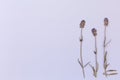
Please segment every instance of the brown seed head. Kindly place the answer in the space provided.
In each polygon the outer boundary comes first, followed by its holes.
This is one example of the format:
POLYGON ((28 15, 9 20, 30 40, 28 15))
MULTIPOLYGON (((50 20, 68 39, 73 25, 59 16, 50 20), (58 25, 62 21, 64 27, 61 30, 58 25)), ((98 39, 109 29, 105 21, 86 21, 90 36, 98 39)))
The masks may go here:
POLYGON ((104 18, 104 26, 108 26, 109 22, 108 18, 104 18))
POLYGON ((80 28, 84 28, 86 22, 84 21, 86 20, 82 20, 80 24, 80 28))
POLYGON ((91 31, 92 31, 93 36, 97 36, 97 31, 94 27, 91 31))

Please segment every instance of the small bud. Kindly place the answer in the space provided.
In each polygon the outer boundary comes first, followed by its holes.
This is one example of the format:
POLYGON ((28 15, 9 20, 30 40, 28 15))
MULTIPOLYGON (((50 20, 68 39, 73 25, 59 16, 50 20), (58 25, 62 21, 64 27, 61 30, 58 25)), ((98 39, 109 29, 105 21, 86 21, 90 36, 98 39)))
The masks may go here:
POLYGON ((104 26, 108 26, 109 22, 108 18, 104 18, 104 26))
POLYGON ((82 20, 80 24, 80 28, 84 28, 85 24, 85 20, 82 20))
POLYGON ((92 31, 94 37, 95 36, 97 35, 97 30, 94 28, 90 31, 92 31))

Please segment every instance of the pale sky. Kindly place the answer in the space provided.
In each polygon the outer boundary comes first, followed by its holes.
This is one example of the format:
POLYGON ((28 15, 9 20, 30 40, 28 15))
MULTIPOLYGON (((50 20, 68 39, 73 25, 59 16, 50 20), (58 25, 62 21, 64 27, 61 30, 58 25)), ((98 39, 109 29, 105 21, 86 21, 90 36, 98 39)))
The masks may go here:
MULTIPOLYGON (((89 61, 94 65, 94 56, 93 52, 94 48, 94 39, 92 35, 91 30, 94 26, 98 31, 98 37, 97 35, 98 46, 99 66, 100 66, 98 74, 98 80, 107 80, 102 74, 103 72, 102 61, 103 63, 103 47, 102 49, 103 41, 103 28, 104 30, 103 21, 104 17, 108 17, 110 21, 110 25, 107 29, 107 39, 112 41, 109 46, 108 49, 109 56, 108 56, 110 64, 111 64, 110 69, 117 69, 120 73, 120 65, 119 61, 120 53, 119 55, 120 49, 119 50, 120 44, 119 29, 120 23, 119 21, 120 17, 120 0, 0 0, 0 80, 82 80, 84 79, 82 75, 81 68, 77 61, 79 57, 79 42, 80 32, 79 25, 80 21, 84 19, 86 21, 86 25, 84 30, 83 55, 85 64, 89 61)), ((91 68, 89 66, 85 68, 86 76, 86 80, 92 80, 94 79, 91 68)), ((120 74, 114 76, 108 77, 108 80, 112 80, 116 80, 120 79, 120 74)))

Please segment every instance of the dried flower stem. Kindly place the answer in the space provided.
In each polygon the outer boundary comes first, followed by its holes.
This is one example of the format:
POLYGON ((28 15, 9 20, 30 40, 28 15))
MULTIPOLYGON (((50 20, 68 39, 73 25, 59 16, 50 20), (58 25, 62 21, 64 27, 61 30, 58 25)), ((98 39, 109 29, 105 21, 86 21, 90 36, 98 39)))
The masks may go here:
POLYGON ((103 65, 104 69, 104 73, 103 74, 107 77, 109 75, 116 75, 117 74, 116 70, 107 70, 107 69, 109 65, 108 61, 107 60, 107 54, 108 54, 106 49, 107 45, 111 42, 109 41, 110 42, 106 42, 106 29, 108 25, 109 21, 108 18, 105 18, 104 21, 104 27, 105 25, 104 32, 104 37, 103 48, 104 60, 103 64, 104 63, 103 65))
POLYGON ((96 38, 97 34, 97 31, 94 27, 92 30, 93 35, 95 39, 95 52, 94 50, 95 58, 95 67, 91 65, 89 66, 92 68, 94 77, 97 77, 98 67, 99 67, 98 64, 97 53, 98 55, 97 50, 97 36, 96 38))
POLYGON ((84 65, 82 52, 83 44, 82 46, 83 42, 83 29, 85 25, 85 21, 83 19, 80 24, 81 31, 80 34, 81 34, 80 39, 80 61, 78 58, 78 63, 79 63, 82 69, 84 79, 85 77, 85 69, 84 71, 85 67, 90 63, 88 61, 88 63, 84 65))

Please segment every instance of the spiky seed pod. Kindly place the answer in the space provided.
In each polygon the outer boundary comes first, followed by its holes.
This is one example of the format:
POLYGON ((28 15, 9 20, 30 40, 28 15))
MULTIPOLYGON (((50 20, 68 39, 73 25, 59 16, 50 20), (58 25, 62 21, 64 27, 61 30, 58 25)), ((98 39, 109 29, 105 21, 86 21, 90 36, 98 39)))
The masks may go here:
POLYGON ((109 22, 108 18, 104 18, 104 26, 108 26, 109 22))
POLYGON ((92 31, 93 36, 97 36, 97 31, 94 27, 91 31, 92 31))
POLYGON ((84 28, 86 22, 84 21, 86 20, 82 20, 80 24, 80 28, 84 28))

